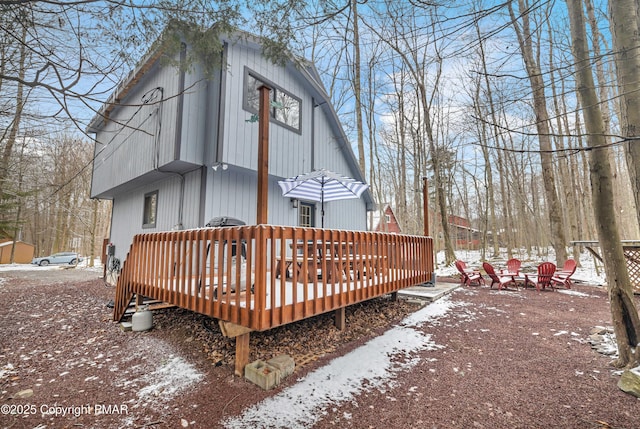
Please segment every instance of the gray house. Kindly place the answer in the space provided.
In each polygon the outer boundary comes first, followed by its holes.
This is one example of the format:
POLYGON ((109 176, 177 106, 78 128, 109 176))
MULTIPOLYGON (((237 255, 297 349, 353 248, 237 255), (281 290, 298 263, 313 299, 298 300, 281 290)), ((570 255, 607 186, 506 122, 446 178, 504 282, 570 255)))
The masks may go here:
MULTIPOLYGON (((161 60, 162 52, 153 52, 122 83, 90 123, 88 131, 96 134, 91 197, 113 200, 110 241, 115 245, 115 256, 123 261, 135 234, 204 227, 211 218, 222 216, 238 218, 250 225, 256 223, 258 135, 258 123, 252 120, 258 112, 258 88, 263 82, 273 88, 271 96, 276 105, 271 112, 269 136, 268 224, 302 226, 320 226, 320 205, 307 201, 293 201, 283 196, 277 181, 320 168, 325 168, 363 181, 356 159, 314 66, 301 62, 280 66, 263 57, 260 44, 244 34, 223 39, 222 67, 212 78, 197 66, 186 72, 161 60)), ((367 190, 360 199, 331 202, 325 205, 324 228, 366 230, 366 213, 374 208, 371 194, 367 190)), ((175 62, 183 61, 189 46, 184 45, 175 62)))

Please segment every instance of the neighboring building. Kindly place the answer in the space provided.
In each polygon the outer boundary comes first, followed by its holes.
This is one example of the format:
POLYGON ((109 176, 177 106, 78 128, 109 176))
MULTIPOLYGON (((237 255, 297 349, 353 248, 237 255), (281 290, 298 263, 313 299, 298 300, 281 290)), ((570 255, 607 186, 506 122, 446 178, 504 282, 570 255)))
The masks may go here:
POLYGON ((451 229, 451 234, 455 241, 454 242, 456 249, 479 249, 480 243, 480 232, 476 229, 471 227, 471 222, 467 219, 459 216, 449 215, 448 218, 448 222, 451 229))
MULTIPOLYGON (((35 251, 35 246, 21 241, 16 241, 15 244, 14 259, 13 263, 30 263, 33 259, 35 251)), ((0 239, 0 264, 11 264, 11 256, 13 244, 13 240, 9 239, 0 239)))
POLYGON ((394 213, 390 205, 386 204, 379 210, 374 213, 373 227, 373 231, 377 231, 384 232, 394 233, 398 234, 402 232, 400 226, 394 213))
MULTIPOLYGON (((294 203, 282 195, 277 181, 320 168, 324 168, 363 181, 356 159, 314 66, 304 62, 291 62, 285 66, 276 65, 263 57, 260 45, 249 35, 225 38, 222 55, 224 67, 209 81, 198 66, 188 73, 161 61, 161 52, 153 52, 119 87, 91 122, 88 129, 96 138, 91 197, 113 201, 110 243, 115 244, 115 257, 124 259, 134 235, 140 233, 204 227, 213 217, 229 216, 253 225, 256 221, 258 123, 254 121, 258 106, 257 89, 263 82, 273 88, 269 141, 268 224, 320 226, 320 208, 318 203, 301 201, 294 203)), ((368 191, 359 199, 325 203, 325 228, 366 230, 366 212, 373 209, 372 194, 368 191)), ((185 45, 175 59, 181 61, 189 47, 185 45)))

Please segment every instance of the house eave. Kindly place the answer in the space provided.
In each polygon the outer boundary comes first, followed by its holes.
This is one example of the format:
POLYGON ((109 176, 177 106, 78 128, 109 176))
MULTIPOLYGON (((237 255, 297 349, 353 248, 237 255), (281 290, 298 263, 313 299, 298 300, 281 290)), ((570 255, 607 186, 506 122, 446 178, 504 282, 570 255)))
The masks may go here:
POLYGON ((140 187, 165 179, 168 174, 177 174, 181 175, 202 167, 202 165, 181 161, 174 161, 165 165, 158 169, 150 171, 131 180, 114 187, 95 194, 92 193, 91 198, 98 199, 105 199, 112 200, 117 196, 134 190, 140 187))

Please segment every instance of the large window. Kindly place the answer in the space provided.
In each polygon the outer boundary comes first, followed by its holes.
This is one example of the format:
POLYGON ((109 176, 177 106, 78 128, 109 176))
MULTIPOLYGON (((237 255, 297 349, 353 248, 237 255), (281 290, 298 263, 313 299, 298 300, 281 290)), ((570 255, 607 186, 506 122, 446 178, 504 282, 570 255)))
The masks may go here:
POLYGON ((301 202, 300 201, 298 210, 299 212, 299 226, 306 227, 315 227, 314 217, 315 205, 311 203, 301 202))
POLYGON ((158 195, 158 191, 147 193, 144 197, 143 220, 143 228, 152 228, 156 226, 157 202, 158 195))
POLYGON ((259 113, 259 88, 264 84, 268 85, 272 89, 270 93, 270 116, 273 121, 301 134, 301 100, 293 95, 245 67, 245 94, 243 102, 243 108, 248 111, 256 115, 259 113))

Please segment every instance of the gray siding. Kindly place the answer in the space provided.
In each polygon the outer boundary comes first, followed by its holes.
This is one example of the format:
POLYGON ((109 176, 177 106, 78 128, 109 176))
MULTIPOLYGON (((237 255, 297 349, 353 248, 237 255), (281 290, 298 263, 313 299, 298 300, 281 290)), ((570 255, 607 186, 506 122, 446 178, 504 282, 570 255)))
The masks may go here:
POLYGON ((346 143, 338 140, 340 137, 335 134, 332 129, 325 109, 321 107, 317 107, 315 113, 315 160, 316 168, 326 168, 346 176, 352 177, 356 174, 350 168, 340 144, 346 143))
MULTIPOLYGON (((255 224, 257 208, 257 175, 255 171, 241 170, 231 167, 227 171, 219 170, 214 172, 211 168, 208 173, 205 212, 205 222, 214 217, 227 216, 238 218, 249 224, 255 224)), ((366 207, 361 199, 334 201, 325 204, 325 228, 360 230, 366 230, 366 207)), ((297 209, 292 208, 290 199, 282 196, 281 190, 277 182, 280 179, 272 176, 269 178, 268 213, 268 223, 276 225, 298 225, 298 214, 297 209)), ((321 211, 320 204, 316 203, 316 226, 321 227, 321 211)))
MULTIPOLYGON (((178 95, 178 73, 176 68, 167 66, 163 67, 155 66, 150 69, 127 94, 110 114, 109 118, 96 133, 95 157, 92 184, 92 196, 97 196, 146 174, 175 160, 178 95)), ((202 145, 203 137, 193 137, 191 128, 198 128, 192 123, 200 118, 193 111, 189 110, 191 120, 182 129, 186 139, 193 139, 198 145, 191 151, 185 151, 191 161, 197 161, 195 153, 199 153, 202 163, 202 145)), ((193 99, 201 96, 199 91, 193 90, 193 99)), ((184 97, 190 102, 191 93, 184 97)))
POLYGON ((207 112, 208 86, 200 68, 196 67, 192 73, 185 73, 185 87, 183 99, 183 110, 181 132, 179 144, 180 149, 179 160, 195 164, 202 164, 204 161, 204 145, 206 137, 207 127, 206 123, 207 119, 207 112))
MULTIPOLYGON (((112 228, 110 240, 116 245, 116 256, 122 260, 124 259, 134 236, 139 233, 150 232, 168 231, 176 228, 180 221, 180 206, 182 183, 182 177, 176 174, 166 174, 164 179, 138 188, 133 191, 124 193, 113 200, 112 217, 112 228), (156 222, 155 228, 142 228, 143 218, 144 195, 154 191, 158 191, 156 222)), ((200 170, 196 170, 184 176, 184 202, 182 212, 182 225, 184 229, 200 227, 200 187, 201 177, 200 170)))

